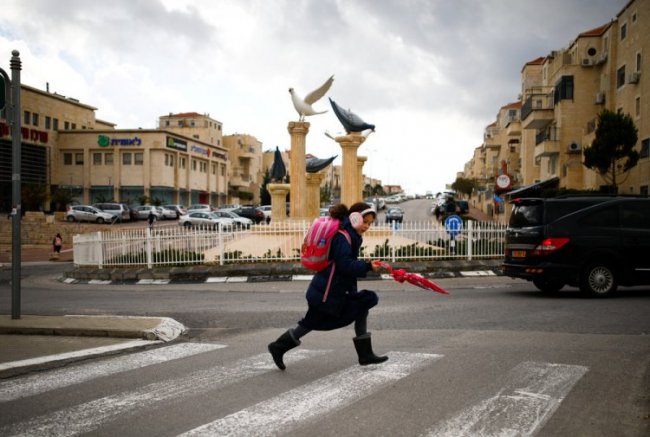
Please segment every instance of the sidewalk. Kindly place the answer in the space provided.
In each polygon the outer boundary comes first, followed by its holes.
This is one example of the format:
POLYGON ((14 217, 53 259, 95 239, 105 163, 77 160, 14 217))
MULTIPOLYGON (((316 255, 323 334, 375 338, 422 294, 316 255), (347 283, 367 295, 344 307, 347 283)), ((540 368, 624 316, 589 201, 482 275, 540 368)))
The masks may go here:
POLYGON ((48 316, 22 315, 20 319, 12 319, 7 315, 0 315, 0 379, 60 365, 94 356, 104 355, 126 350, 142 348, 174 340, 186 331, 186 327, 172 319, 163 317, 91 316, 48 316))
MULTIPOLYGON (((51 245, 39 246, 21 247, 21 262, 73 262, 73 248, 63 249, 58 258, 59 259, 53 257, 53 251, 51 245)), ((0 251, 0 265, 11 266, 12 251, 12 247, 3 247, 0 251)))

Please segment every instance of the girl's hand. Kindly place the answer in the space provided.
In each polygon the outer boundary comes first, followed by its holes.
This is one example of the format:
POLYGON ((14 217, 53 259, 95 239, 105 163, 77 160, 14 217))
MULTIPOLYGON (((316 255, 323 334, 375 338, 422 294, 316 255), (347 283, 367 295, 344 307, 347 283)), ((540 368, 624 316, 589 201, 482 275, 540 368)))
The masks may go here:
POLYGON ((380 260, 372 260, 371 262, 372 270, 376 272, 380 270, 382 268, 380 260))

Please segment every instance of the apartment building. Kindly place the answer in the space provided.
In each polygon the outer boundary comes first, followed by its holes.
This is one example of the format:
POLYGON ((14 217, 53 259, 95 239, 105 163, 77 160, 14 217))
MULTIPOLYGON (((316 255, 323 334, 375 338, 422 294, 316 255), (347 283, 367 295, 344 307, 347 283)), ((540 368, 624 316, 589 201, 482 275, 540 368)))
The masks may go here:
POLYGON ((228 151, 231 165, 229 176, 229 193, 232 203, 248 203, 259 204, 260 200, 260 189, 263 178, 263 174, 262 143, 253 136, 246 134, 235 134, 222 137, 224 146, 228 151))
POLYGON ((583 150, 594 141, 597 116, 604 108, 629 114, 635 122, 639 138, 636 148, 641 157, 639 162, 619 184, 619 193, 632 194, 647 194, 650 183, 650 44, 650 0, 631 0, 612 21, 578 35, 567 48, 552 51, 546 56, 528 62, 522 67, 520 101, 501 107, 496 122, 486 127, 483 144, 475 149, 473 157, 464 167, 464 177, 477 178, 480 186, 477 198, 471 202, 500 221, 507 221, 508 209, 499 208, 502 204, 494 201, 494 195, 525 194, 525 188, 550 183, 562 188, 599 190, 607 184, 598 173, 583 166, 583 150))

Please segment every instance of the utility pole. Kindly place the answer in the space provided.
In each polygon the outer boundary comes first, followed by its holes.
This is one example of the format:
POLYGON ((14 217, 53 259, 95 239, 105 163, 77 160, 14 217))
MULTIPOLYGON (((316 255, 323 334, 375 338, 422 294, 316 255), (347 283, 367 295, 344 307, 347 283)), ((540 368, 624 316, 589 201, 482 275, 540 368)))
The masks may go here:
POLYGON ((4 70, 0 68, 0 110, 5 109, 7 121, 11 127, 12 145, 12 208, 11 212, 12 228, 12 319, 20 319, 21 315, 21 210, 21 113, 20 95, 21 89, 20 77, 21 63, 18 50, 13 50, 10 62, 11 80, 4 70))

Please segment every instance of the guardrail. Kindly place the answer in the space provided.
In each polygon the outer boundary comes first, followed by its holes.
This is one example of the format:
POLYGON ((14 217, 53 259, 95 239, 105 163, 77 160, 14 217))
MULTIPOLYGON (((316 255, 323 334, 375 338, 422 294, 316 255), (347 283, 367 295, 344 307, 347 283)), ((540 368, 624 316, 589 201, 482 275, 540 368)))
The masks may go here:
MULTIPOLYGON (((226 231, 220 228, 184 227, 173 225, 150 228, 115 230, 73 236, 74 254, 74 264, 78 266, 94 266, 99 268, 133 266, 183 266, 195 264, 218 264, 254 262, 272 262, 299 261, 302 242, 311 222, 305 221, 288 221, 254 226, 249 229, 226 231)), ((360 259, 383 259, 391 262, 455 259, 499 258, 504 254, 505 225, 489 222, 466 221, 462 227, 448 230, 441 224, 435 221, 381 224, 371 227, 364 235, 363 245, 360 254, 360 259)))

